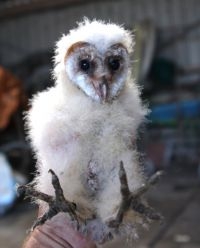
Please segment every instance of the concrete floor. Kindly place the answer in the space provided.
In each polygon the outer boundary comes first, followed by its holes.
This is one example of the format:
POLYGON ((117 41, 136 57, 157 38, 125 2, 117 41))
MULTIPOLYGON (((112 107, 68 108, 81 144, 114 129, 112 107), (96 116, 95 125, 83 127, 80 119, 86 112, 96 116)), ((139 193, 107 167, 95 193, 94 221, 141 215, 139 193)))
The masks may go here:
MULTIPOLYGON (((195 175, 192 175, 179 173, 175 175, 171 173, 162 178, 159 184, 147 193, 147 197, 150 204, 162 213, 165 217, 165 221, 163 225, 156 223, 152 224, 149 230, 144 230, 140 231, 140 239, 134 243, 131 247, 142 248, 200 248, 200 188, 195 175)), ((18 204, 13 211, 0 219, 0 248, 20 248, 24 239, 27 234, 26 232, 31 225, 36 215, 36 208, 28 204, 18 204)), ((117 245, 108 245, 108 247, 125 247, 124 242, 117 242, 117 245)))

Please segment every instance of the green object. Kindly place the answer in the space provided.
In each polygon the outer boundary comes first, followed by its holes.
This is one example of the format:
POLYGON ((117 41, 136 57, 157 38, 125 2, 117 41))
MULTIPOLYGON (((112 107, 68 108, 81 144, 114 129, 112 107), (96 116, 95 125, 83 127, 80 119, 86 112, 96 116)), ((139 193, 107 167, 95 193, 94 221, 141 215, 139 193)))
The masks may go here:
POLYGON ((168 87, 173 86, 174 82, 176 67, 174 63, 170 60, 163 58, 158 58, 153 61, 153 62, 150 75, 154 85, 160 88, 164 88, 168 87))

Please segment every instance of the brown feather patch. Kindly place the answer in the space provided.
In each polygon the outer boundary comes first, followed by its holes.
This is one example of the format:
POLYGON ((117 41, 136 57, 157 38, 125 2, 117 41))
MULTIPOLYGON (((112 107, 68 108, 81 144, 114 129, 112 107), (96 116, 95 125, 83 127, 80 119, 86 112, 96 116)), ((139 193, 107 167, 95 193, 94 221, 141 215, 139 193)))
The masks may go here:
POLYGON ((122 48, 127 51, 128 54, 127 48, 121 43, 117 43, 110 46, 112 47, 109 48, 115 49, 122 48))
POLYGON ((69 57, 74 51, 83 47, 90 46, 90 44, 86 42, 84 42, 80 41, 75 43, 70 47, 69 48, 66 53, 64 60, 66 61, 67 57, 69 57))

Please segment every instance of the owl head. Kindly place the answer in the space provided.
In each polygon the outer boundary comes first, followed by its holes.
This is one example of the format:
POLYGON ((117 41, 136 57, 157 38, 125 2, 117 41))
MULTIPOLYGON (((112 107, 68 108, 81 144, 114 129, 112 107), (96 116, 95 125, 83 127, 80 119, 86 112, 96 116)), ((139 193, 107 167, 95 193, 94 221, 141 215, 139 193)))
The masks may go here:
POLYGON ((125 86, 127 79, 130 74, 130 54, 132 51, 133 43, 131 34, 122 27, 115 24, 108 23, 106 24, 101 21, 90 21, 87 19, 83 22, 78 24, 77 28, 70 31, 68 35, 64 35, 57 43, 55 59, 55 68, 54 73, 58 85, 60 83, 65 84, 64 87, 75 87, 88 97, 97 102, 103 103, 110 102, 117 97, 125 86))

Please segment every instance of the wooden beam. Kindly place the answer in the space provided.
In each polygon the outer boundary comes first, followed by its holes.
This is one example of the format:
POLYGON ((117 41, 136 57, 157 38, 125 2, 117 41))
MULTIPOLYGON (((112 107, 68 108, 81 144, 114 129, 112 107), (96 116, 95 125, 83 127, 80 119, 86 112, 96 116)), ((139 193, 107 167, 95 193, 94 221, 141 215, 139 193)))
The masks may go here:
POLYGON ((86 3, 99 1, 100 0, 93 1, 95 0, 32 0, 28 1, 8 1, 0 4, 0 20, 10 19, 17 16, 20 16, 28 14, 35 12, 44 11, 51 9, 66 7, 73 5, 82 4, 86 4, 86 3))

